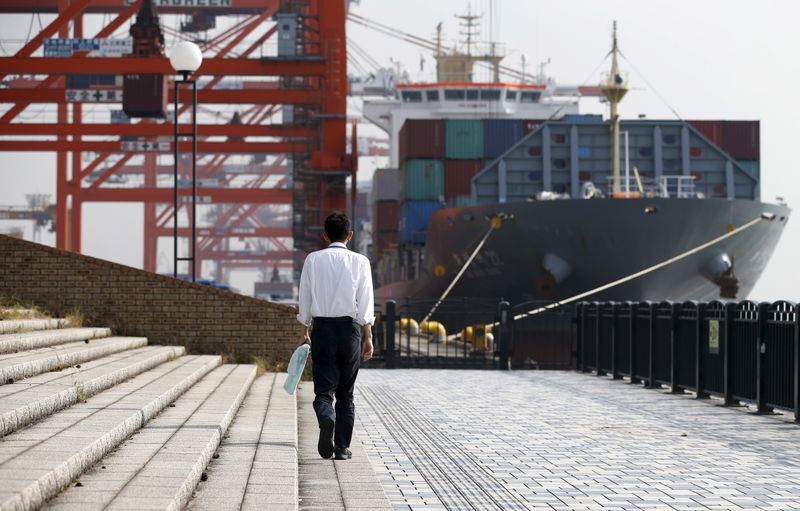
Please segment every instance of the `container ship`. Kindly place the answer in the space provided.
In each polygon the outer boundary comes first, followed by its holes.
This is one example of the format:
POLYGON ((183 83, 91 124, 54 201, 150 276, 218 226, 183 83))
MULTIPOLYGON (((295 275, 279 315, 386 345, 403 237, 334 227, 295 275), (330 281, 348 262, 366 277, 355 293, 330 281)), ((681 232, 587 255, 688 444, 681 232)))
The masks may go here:
POLYGON ((598 87, 562 87, 541 75, 532 83, 504 83, 499 80, 500 57, 493 51, 437 51, 437 82, 397 84, 395 97, 364 102, 364 116, 388 133, 391 146, 390 168, 376 170, 372 185, 372 254, 378 300, 438 299, 452 283, 492 224, 495 229, 452 289, 449 297, 503 298, 512 303, 562 300, 620 279, 699 246, 759 218, 751 227, 656 271, 593 295, 596 300, 701 300, 746 298, 769 260, 791 213, 786 204, 761 202, 759 121, 620 120, 617 107, 629 89, 627 77, 620 71, 615 26, 610 68, 598 87), (581 114, 578 101, 581 95, 596 95, 607 100, 610 116, 581 114), (473 81, 473 66, 480 61, 494 72, 492 82, 473 81))

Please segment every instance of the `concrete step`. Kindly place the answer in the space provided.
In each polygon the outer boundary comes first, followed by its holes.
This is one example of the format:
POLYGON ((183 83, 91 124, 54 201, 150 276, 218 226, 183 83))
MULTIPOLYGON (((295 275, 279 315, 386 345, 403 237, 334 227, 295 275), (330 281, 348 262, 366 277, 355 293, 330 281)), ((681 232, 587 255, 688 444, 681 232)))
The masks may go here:
POLYGON ((71 367, 60 371, 48 372, 8 385, 0 386, 0 438, 76 403, 89 398, 100 392, 154 367, 184 355, 186 349, 176 346, 151 346, 122 352, 81 364, 81 368, 71 367))
POLYGON ((48 331, 35 331, 31 332, 0 335, 0 354, 12 353, 22 351, 63 344, 70 342, 81 341, 111 336, 111 330, 107 328, 65 328, 48 331))
POLYGON ((30 510, 37 509, 68 486, 72 481, 100 460, 221 363, 220 356, 185 356, 157 367, 98 394, 84 403, 80 403, 52 415, 27 428, 15 432, 0 441, 0 509, 30 510))
POLYGON ((219 449, 217 458, 212 460, 207 469, 207 480, 199 483, 187 509, 198 511, 270 510, 277 511, 293 511, 298 509, 297 424, 297 410, 294 396, 288 395, 282 388, 287 374, 265 374, 255 381, 219 449))
POLYGON ((28 331, 48 330, 50 329, 63 328, 69 326, 67 319, 28 319, 26 320, 4 320, 0 321, 0 334, 13 333, 28 331))
POLYGON ((78 479, 81 486, 73 485, 48 504, 46 508, 55 510, 150 509, 182 509, 189 499, 241 404, 256 375, 256 367, 251 365, 224 365, 212 371, 177 400, 172 408, 168 408, 78 479))
POLYGON ((299 444, 299 491, 300 509, 364 511, 369 510, 392 510, 391 506, 358 437, 354 434, 350 448, 353 454, 352 459, 339 461, 321 459, 317 451, 317 444, 319 436, 319 428, 312 404, 314 399, 313 384, 309 382, 302 382, 297 392, 299 444))
POLYGON ((95 340, 69 343, 54 347, 42 348, 11 354, 0 355, 0 385, 7 384, 48 371, 58 370, 115 353, 141 347, 147 345, 147 339, 138 337, 109 337, 95 340))

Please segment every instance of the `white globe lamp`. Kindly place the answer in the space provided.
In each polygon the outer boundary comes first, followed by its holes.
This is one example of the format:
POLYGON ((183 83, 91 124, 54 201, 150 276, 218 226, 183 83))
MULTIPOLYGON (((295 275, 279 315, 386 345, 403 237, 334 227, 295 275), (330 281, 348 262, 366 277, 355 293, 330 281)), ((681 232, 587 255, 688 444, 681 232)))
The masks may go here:
POLYGON ((195 44, 188 41, 183 41, 172 47, 169 57, 171 65, 175 71, 183 75, 185 79, 199 68, 203 60, 202 50, 195 44))

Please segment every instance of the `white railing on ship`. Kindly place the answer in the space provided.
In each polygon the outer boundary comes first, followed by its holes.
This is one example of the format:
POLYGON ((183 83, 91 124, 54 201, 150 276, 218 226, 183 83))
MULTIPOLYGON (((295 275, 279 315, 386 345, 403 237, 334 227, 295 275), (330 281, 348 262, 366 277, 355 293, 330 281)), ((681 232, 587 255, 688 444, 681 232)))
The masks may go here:
MULTIPOLYGON (((634 196, 647 197, 672 198, 694 198, 698 196, 696 192, 694 181, 696 176, 661 176, 657 181, 651 178, 630 176, 626 187, 625 177, 620 175, 620 183, 621 197, 630 197, 634 196)), ((613 190, 613 176, 606 176, 607 182, 607 197, 614 197, 613 190)))

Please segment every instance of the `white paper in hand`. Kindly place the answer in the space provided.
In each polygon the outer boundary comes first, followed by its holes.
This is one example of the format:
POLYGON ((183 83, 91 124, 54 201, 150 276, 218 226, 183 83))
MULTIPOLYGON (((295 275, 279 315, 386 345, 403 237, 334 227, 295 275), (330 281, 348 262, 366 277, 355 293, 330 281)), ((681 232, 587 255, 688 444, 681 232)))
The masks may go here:
POLYGON ((310 344, 303 344, 296 349, 290 359, 287 369, 288 374, 284 384, 284 388, 290 395, 295 393, 298 384, 305 367, 310 348, 310 344))

